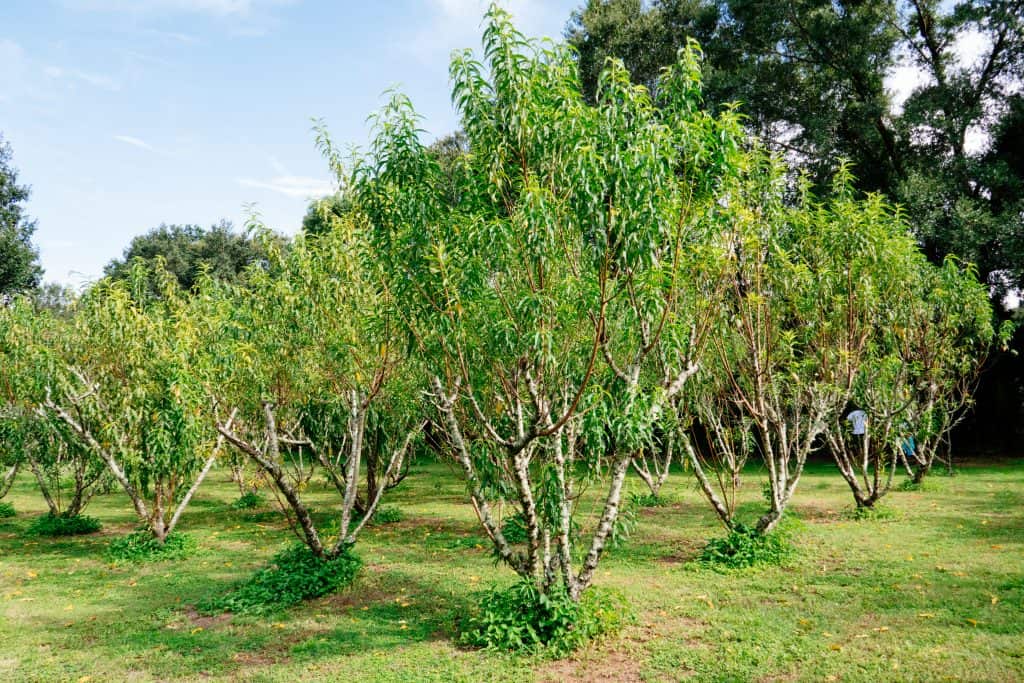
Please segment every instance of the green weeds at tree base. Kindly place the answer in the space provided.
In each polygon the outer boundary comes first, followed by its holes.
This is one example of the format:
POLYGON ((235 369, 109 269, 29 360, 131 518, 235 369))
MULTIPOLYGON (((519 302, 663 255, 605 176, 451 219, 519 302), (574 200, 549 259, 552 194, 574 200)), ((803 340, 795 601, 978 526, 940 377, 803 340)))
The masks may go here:
POLYGON ((632 507, 639 508, 657 508, 669 506, 672 502, 668 497, 647 492, 648 493, 632 493, 630 496, 630 503, 632 507))
POLYGON ((377 524, 389 524, 401 522, 405 517, 400 507, 394 506, 381 506, 375 512, 372 521, 377 524))
POLYGON ((483 594, 478 612, 467 618, 461 626, 460 640, 462 644, 491 650, 540 655, 545 657, 558 658, 566 656, 593 639, 618 633, 632 617, 628 603, 621 594, 603 589, 592 588, 585 592, 579 603, 572 602, 564 588, 545 596, 532 582, 522 581, 506 589, 496 589, 483 594))
POLYGON ((4 502, 0 502, 0 519, 14 517, 16 513, 15 509, 12 504, 4 502))
POLYGON ((195 540, 186 534, 174 533, 168 535, 163 545, 146 530, 141 530, 112 540, 108 547, 106 558, 113 562, 125 562, 132 563, 181 559, 188 556, 194 552, 197 546, 195 540))
POLYGON ((259 493, 253 492, 247 492, 231 503, 231 507, 236 510, 249 510, 261 506, 265 499, 259 493))
POLYGON ((945 486, 943 482, 937 481, 929 475, 924 478, 920 482, 916 482, 912 479, 908 478, 901 482, 896 488, 897 491, 906 492, 922 492, 937 493, 945 490, 945 486))
POLYGON ((363 564, 359 558, 347 551, 332 560, 316 557, 306 545, 295 545, 274 556, 270 565, 262 569, 249 579, 239 584, 229 593, 202 601, 197 608, 206 613, 230 612, 238 614, 263 614, 283 609, 304 601, 324 596, 351 585, 363 564))
POLYGON ((790 529, 783 523, 772 533, 762 534, 754 528, 738 523, 725 537, 711 539, 694 562, 698 565, 718 570, 739 570, 761 566, 776 566, 784 564, 794 553, 790 540, 790 529))
POLYGON ((84 515, 65 516, 49 513, 35 519, 26 531, 28 536, 46 536, 51 537, 70 536, 90 534, 99 531, 102 525, 98 519, 84 515))
POLYGON ((881 506, 877 504, 871 507, 856 506, 846 512, 845 516, 850 519, 857 521, 880 521, 893 520, 898 518, 898 514, 891 508, 885 506, 881 506))

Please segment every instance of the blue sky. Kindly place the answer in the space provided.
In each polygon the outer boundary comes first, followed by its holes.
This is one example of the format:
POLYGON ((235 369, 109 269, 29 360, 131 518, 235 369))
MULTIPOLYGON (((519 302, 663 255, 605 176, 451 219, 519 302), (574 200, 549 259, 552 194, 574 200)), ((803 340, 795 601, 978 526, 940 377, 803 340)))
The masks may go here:
MULTIPOLYGON (((3 0, 0 10, 0 131, 12 147, 22 182, 32 185, 29 213, 39 221, 36 236, 47 280, 79 285, 97 277, 108 260, 119 256, 132 237, 164 222, 209 225, 225 217, 241 226, 249 204, 255 204, 267 224, 288 234, 297 230, 309 198, 331 190, 330 176, 312 141, 310 117, 323 117, 338 144, 365 144, 368 133, 365 117, 383 104, 382 91, 396 85, 411 96, 432 138, 458 127, 449 99, 447 68, 451 49, 479 46, 479 24, 487 3, 483 0, 398 0, 357 2, 312 0, 3 0)), ((569 16, 582 0, 505 0, 522 30, 532 35, 560 36, 569 16)))

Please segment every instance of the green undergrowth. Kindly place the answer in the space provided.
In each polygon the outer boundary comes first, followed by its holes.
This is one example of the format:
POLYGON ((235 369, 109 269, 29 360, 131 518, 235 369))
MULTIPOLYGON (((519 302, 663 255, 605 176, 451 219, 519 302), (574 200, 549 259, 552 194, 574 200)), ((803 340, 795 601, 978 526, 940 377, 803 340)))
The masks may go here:
POLYGON ((0 502, 0 519, 14 517, 16 513, 14 506, 10 503, 6 502, 0 502))
POLYGON ((927 476, 921 482, 916 482, 912 479, 908 478, 902 481, 896 488, 897 491, 906 492, 914 492, 937 493, 942 492, 946 490, 946 486, 944 481, 938 480, 931 476, 927 476))
POLYGON ((264 497, 259 493, 250 491, 243 494, 237 499, 231 503, 231 507, 236 510, 250 510, 261 506, 264 502, 264 497))
POLYGON ((781 566, 787 563, 795 554, 792 538, 799 524, 796 519, 784 518, 773 532, 765 534, 754 528, 738 522, 726 536, 709 540, 694 562, 695 565, 721 571, 743 570, 758 567, 781 566))
POLYGON ((637 508, 657 508, 666 507, 674 503, 669 497, 663 494, 659 495, 654 494, 648 491, 643 493, 632 493, 629 498, 631 506, 637 508))
POLYGON ((117 563, 136 563, 183 559, 193 554, 198 546, 194 538, 184 533, 173 533, 167 536, 162 545, 148 530, 141 530, 113 539, 109 544, 106 555, 108 560, 117 563))
POLYGON ((404 519, 404 515, 400 507, 393 506, 382 506, 377 509, 374 514, 372 520, 376 524, 391 524, 400 522, 404 519))
POLYGON ((102 525, 98 519, 85 515, 66 516, 62 514, 56 515, 49 513, 35 519, 25 532, 27 536, 39 536, 54 537, 84 535, 94 533, 100 530, 102 525))
POLYGON ((305 601, 328 595, 348 586, 353 582, 362 565, 361 560, 347 550, 334 559, 318 558, 306 545, 296 544, 275 555, 270 564, 248 579, 238 584, 227 594, 215 596, 199 601, 198 610, 208 614, 227 612, 238 614, 263 614, 287 608, 305 601))
POLYGON ((592 588, 586 591, 578 603, 571 600, 564 587, 545 595, 530 581, 521 581, 508 588, 491 590, 482 594, 478 609, 460 623, 460 642, 465 645, 493 650, 537 655, 553 658, 565 657, 589 642, 618 633, 632 618, 632 611, 622 594, 608 589, 592 588))
POLYGON ((899 515, 897 511, 890 507, 881 505, 877 503, 870 507, 857 506, 847 509, 845 516, 850 519, 857 521, 886 521, 899 519, 899 515))

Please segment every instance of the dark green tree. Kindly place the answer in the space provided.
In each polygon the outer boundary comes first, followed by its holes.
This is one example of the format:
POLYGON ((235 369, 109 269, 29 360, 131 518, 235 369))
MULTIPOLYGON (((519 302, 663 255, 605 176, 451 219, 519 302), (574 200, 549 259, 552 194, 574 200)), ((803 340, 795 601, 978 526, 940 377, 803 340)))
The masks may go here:
POLYGON ((31 242, 37 223, 26 215, 24 205, 31 193, 28 186, 18 184, 18 171, 11 165, 12 149, 0 134, 0 295, 30 290, 39 283, 42 273, 38 258, 38 252, 31 242))
POLYGON ((308 236, 318 236, 328 233, 336 222, 344 217, 351 209, 351 203, 341 192, 311 201, 302 222, 302 230, 308 236))
POLYGON ((784 3, 755 0, 591 0, 571 18, 565 34, 578 50, 582 82, 593 97, 596 75, 607 57, 621 57, 636 81, 650 84, 691 36, 705 48, 705 104, 714 111, 739 100, 750 128, 772 148, 823 184, 844 157, 852 162, 860 191, 881 191, 904 206, 925 252, 936 263, 952 252, 977 264, 981 276, 992 284, 1024 282, 1019 193, 1022 177, 1019 150, 1021 106, 1008 96, 1024 71, 1024 4, 1016 0, 964 0, 952 5, 935 0, 796 0, 784 3), (886 88, 885 77, 895 65, 912 65, 922 73, 921 82, 900 109, 886 88), (976 59, 966 60, 957 56, 965 37, 984 47, 976 59), (971 142, 989 138, 989 151, 971 142))
POLYGON ((163 225, 133 239, 121 258, 111 261, 104 269, 104 275, 116 280, 128 279, 134 261, 141 258, 151 270, 156 259, 162 258, 168 272, 174 275, 181 287, 186 291, 193 290, 203 269, 208 269, 212 277, 236 283, 243 278, 245 270, 251 265, 264 259, 264 252, 259 243, 249 235, 234 232, 230 222, 222 221, 208 229, 195 225, 163 225))

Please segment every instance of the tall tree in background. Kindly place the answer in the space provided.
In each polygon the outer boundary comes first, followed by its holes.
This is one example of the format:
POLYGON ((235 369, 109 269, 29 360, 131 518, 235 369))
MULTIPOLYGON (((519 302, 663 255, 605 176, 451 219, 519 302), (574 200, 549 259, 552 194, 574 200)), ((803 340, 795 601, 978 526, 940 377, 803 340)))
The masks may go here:
POLYGON ((936 0, 796 0, 782 4, 753 0, 591 0, 571 17, 566 36, 578 49, 582 83, 593 97, 596 75, 607 57, 621 57, 636 81, 651 84, 690 35, 700 41, 706 52, 705 99, 712 110, 740 100, 751 128, 771 147, 824 183, 842 157, 852 160, 861 191, 880 191, 904 205, 926 254, 936 263, 951 252, 977 263, 981 277, 996 285, 1019 285, 1024 279, 1024 226, 1019 199, 1022 175, 1017 132, 1021 129, 1022 106, 1011 94, 1024 70, 1024 4, 1013 0, 967 0, 951 6, 936 0), (896 66, 916 68, 919 84, 899 108, 884 81, 896 66))
POLYGON ((11 164, 12 150, 0 134, 0 295, 32 289, 40 282, 42 271, 38 261, 38 252, 30 242, 37 223, 25 214, 23 203, 27 201, 30 191, 27 186, 19 185, 17 171, 11 164))
POLYGON ((213 278, 236 283, 242 276, 246 268, 264 258, 263 250, 251 236, 234 232, 230 222, 223 221, 207 229, 194 225, 162 225, 142 235, 135 237, 120 259, 111 261, 104 269, 104 274, 116 280, 128 279, 134 259, 142 259, 151 270, 158 256, 164 260, 163 267, 174 276, 183 290, 189 291, 193 290, 203 269, 207 269, 213 278))

